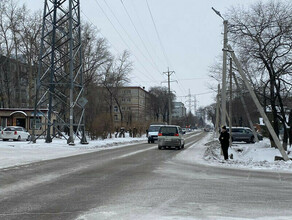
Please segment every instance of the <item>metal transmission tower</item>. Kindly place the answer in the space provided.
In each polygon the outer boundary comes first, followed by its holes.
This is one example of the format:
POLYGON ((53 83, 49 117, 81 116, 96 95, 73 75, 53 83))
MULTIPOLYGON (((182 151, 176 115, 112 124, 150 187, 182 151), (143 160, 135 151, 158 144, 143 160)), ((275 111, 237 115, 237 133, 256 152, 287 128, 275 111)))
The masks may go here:
POLYGON ((87 143, 85 135, 84 112, 87 101, 83 96, 84 89, 83 84, 82 46, 81 41, 80 10, 80 0, 45 0, 44 7, 43 21, 41 43, 39 61, 38 73, 36 85, 36 92, 33 135, 32 136, 34 143, 36 140, 36 128, 41 126, 36 124, 36 118, 39 114, 47 119, 40 124, 45 125, 45 129, 41 135, 46 135, 46 142, 49 143, 51 142, 55 132, 67 131, 70 137, 64 136, 67 140, 67 144, 74 144, 75 134, 81 141, 81 143, 87 143), (40 109, 48 108, 48 113, 44 114, 40 109), (51 117, 56 114, 56 117, 51 117))

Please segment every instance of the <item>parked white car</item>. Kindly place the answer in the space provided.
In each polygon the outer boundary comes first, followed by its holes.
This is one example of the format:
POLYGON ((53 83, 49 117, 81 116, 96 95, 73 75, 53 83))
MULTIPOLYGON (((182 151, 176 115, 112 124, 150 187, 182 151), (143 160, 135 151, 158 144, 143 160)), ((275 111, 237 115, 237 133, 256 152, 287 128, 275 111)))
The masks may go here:
POLYGON ((30 140, 30 135, 26 130, 25 128, 17 126, 9 126, 5 128, 1 131, 1 133, 3 141, 8 141, 9 139, 13 139, 15 141, 26 140, 30 140))

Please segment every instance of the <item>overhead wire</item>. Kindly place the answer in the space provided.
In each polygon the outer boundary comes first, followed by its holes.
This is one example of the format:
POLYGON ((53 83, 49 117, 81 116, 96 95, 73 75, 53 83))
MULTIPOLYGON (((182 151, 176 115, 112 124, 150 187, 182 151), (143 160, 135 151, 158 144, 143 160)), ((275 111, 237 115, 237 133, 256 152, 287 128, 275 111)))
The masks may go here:
MULTIPOLYGON (((162 42, 161 38, 159 34, 155 20, 150 7, 148 0, 146 0, 146 2, 148 10, 149 13, 155 30, 160 46, 166 61, 167 65, 170 66, 171 66, 171 64, 169 60, 164 46, 162 42)), ((186 93, 186 90, 182 86, 179 81, 180 80, 177 80, 179 89, 182 91, 180 92, 186 93)))
MULTIPOLYGON (((150 47, 150 48, 156 57, 156 59, 157 59, 159 63, 163 63, 163 59, 159 56, 159 53, 157 53, 157 49, 149 39, 150 39, 148 34, 148 30, 147 32, 143 27, 142 29, 144 38, 150 47)), ((145 26, 142 21, 140 17, 140 14, 136 11, 138 11, 135 4, 138 1, 132 0, 131 0, 131 4, 133 11, 134 12, 137 19, 137 23, 138 22, 140 26, 144 27, 145 26)))
POLYGON ((136 27, 136 26, 133 21, 133 20, 128 11, 123 1, 124 0, 120 0, 121 3, 131 23, 134 28, 134 29, 142 43, 142 44, 150 58, 153 63, 157 69, 159 73, 161 73, 163 72, 159 70, 159 68, 156 63, 153 59, 153 58, 150 54, 148 49, 137 28, 136 27))
MULTIPOLYGON (((146 59, 148 59, 148 62, 150 61, 150 62, 153 66, 155 70, 156 66, 151 63, 152 61, 151 55, 148 52, 148 54, 150 58, 150 60, 149 60, 140 49, 130 35, 125 28, 121 23, 117 17, 114 12, 105 0, 103 0, 106 5, 117 22, 125 33, 129 39, 137 49, 143 56, 146 59)), ((159 70, 158 68, 158 72, 160 72, 159 70)))
MULTIPOLYGON (((110 44, 113 49, 118 53, 120 52, 115 46, 112 42, 109 41, 109 39, 107 39, 105 35, 100 31, 102 30, 99 30, 99 32, 110 44)), ((81 10, 81 12, 92 25, 98 29, 98 28, 85 13, 81 10)), ((149 74, 146 74, 140 70, 136 67, 136 69, 149 79, 150 79, 152 82, 154 78, 151 78, 147 75, 149 74)), ((148 72, 144 66, 143 65, 141 66, 145 68, 143 69, 147 72, 148 72)))
POLYGON ((159 41, 160 46, 162 50, 164 56, 166 60, 167 65, 170 66, 170 63, 168 58, 164 47, 158 31, 153 15, 151 11, 151 9, 149 5, 148 0, 146 0, 147 6, 152 22, 154 26, 157 37, 159 41))
MULTIPOLYGON (((121 39, 128 49, 131 50, 129 45, 127 43, 123 37, 117 29, 116 27, 108 16, 107 14, 102 7, 98 2, 99 1, 95 0, 95 2, 101 10, 103 14, 104 14, 106 18, 110 23, 121 39)), ((148 72, 148 74, 146 74, 146 77, 152 77, 153 81, 154 80, 156 79, 149 73, 143 64, 138 57, 134 54, 133 55, 143 68, 146 72, 148 72)))

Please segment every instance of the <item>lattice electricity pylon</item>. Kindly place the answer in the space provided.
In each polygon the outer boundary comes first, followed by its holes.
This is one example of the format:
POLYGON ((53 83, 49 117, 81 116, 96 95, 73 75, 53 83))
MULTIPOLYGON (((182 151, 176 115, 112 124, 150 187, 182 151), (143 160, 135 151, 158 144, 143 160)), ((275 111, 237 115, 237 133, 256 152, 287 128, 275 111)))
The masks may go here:
POLYGON ((36 85, 36 93, 34 117, 32 141, 35 142, 38 137, 45 135, 47 144, 51 142, 56 133, 63 135, 67 140, 67 144, 74 144, 75 137, 78 137, 82 143, 87 143, 85 135, 84 108, 87 101, 83 96, 84 89, 83 84, 82 46, 81 39, 80 8, 80 0, 45 0, 44 7, 43 21, 41 42, 38 73, 36 85), (39 122, 38 115, 46 119, 39 122), (69 137, 63 134, 65 130, 69 133, 69 137), (47 113, 41 110, 47 107, 47 113), (35 134, 38 130, 38 135, 35 134))

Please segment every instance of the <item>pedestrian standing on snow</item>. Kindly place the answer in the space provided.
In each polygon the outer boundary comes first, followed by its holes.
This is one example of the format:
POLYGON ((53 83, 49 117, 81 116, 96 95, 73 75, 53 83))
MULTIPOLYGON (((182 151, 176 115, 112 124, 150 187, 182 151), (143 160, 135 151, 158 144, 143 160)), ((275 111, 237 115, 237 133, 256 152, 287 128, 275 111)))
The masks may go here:
POLYGON ((226 160, 228 160, 228 150, 230 143, 229 141, 230 137, 230 136, 226 128, 226 126, 222 126, 221 132, 220 135, 219 140, 221 144, 221 148, 223 152, 224 158, 226 160))

